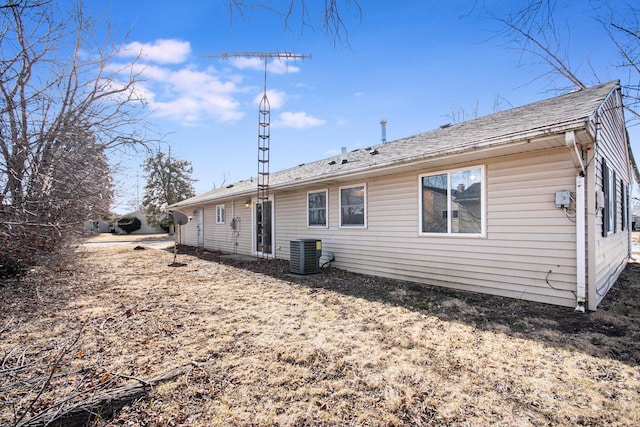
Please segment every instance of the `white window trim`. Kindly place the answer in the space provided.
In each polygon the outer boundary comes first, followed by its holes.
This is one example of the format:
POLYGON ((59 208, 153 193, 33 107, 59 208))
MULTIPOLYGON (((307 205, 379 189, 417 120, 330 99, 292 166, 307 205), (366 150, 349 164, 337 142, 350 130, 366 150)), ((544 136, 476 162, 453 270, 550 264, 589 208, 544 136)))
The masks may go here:
POLYGON ((308 191, 306 197, 306 206, 307 224, 307 228, 322 228, 324 229, 329 228, 329 193, 327 188, 317 189, 319 190, 308 191), (326 198, 325 213, 326 225, 313 225, 309 224, 309 195, 315 193, 319 193, 324 191, 326 198))
MULTIPOLYGON (((443 237, 443 236, 455 238, 486 238, 486 225, 487 221, 486 204, 487 180, 485 165, 472 165, 470 166, 453 169, 446 169, 418 175, 418 190, 417 194, 418 200, 418 219, 417 223, 418 229, 418 235, 422 237, 443 237), (429 176, 446 174, 449 182, 450 174, 470 169, 480 169, 482 176, 481 203, 481 212, 482 216, 481 223, 481 233, 452 233, 449 231, 446 233, 430 233, 422 231, 422 215, 423 211, 422 184, 422 177, 429 176)), ((450 184, 448 181, 447 189, 447 209, 451 212, 451 199, 448 195, 450 184)), ((448 223, 448 229, 451 225, 448 223)))
POLYGON ((368 191, 366 183, 358 183, 360 184, 347 185, 339 187, 338 191, 339 207, 339 228, 356 229, 366 229, 367 227, 368 208, 367 204, 368 196, 368 191), (341 195, 343 189, 356 188, 359 187, 363 187, 364 195, 363 201, 364 213, 364 225, 343 225, 342 210, 342 199, 341 195))
POLYGON ((226 220, 226 208, 225 204, 220 204, 222 205, 216 205, 216 224, 225 224, 226 220), (219 220, 220 214, 219 210, 222 208, 222 211, 224 215, 224 217, 222 221, 219 220))

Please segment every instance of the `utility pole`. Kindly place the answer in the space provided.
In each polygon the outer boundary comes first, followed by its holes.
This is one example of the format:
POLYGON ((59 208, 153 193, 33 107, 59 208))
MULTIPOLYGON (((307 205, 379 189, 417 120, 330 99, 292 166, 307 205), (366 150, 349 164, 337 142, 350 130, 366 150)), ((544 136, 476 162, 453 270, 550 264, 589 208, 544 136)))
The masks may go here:
POLYGON ((272 204, 269 200, 270 120, 270 105, 267 95, 267 65, 269 59, 288 60, 298 60, 311 59, 311 55, 304 55, 286 52, 247 52, 225 53, 208 57, 219 57, 224 59, 237 58, 258 58, 264 61, 264 78, 263 95, 259 105, 258 128, 258 164, 256 210, 256 252, 258 257, 265 258, 273 254, 272 229, 272 204))

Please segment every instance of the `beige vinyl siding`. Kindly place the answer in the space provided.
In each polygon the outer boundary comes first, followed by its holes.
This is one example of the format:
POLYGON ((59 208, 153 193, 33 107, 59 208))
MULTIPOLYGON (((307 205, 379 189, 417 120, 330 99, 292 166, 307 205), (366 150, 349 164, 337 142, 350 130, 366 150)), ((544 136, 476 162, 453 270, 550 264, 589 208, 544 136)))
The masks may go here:
POLYGON ((218 202, 196 208, 191 207, 183 213, 192 217, 191 221, 181 227, 180 234, 177 238, 180 244, 198 247, 197 230, 197 209, 203 209, 203 219, 204 249, 233 253, 251 254, 252 231, 251 224, 251 209, 244 206, 245 200, 235 199, 218 202), (216 224, 216 205, 225 204, 225 224, 216 224), (233 218, 237 219, 235 231, 229 226, 233 218))
POLYGON ((306 194, 315 188, 276 194, 277 257, 289 259, 289 240, 303 238, 317 238, 323 240, 323 251, 335 253, 334 266, 356 272, 546 302, 568 306, 575 306, 575 226, 555 204, 555 190, 575 190, 575 172, 567 150, 561 149, 547 153, 488 161, 485 171, 487 236, 483 237, 419 235, 419 174, 433 172, 428 170, 367 180, 367 228, 339 228, 339 187, 363 182, 361 180, 322 187, 328 188, 329 210, 329 228, 315 229, 306 227, 306 194))
POLYGON ((618 99, 620 93, 616 91, 601 108, 600 123, 595 151, 596 159, 594 172, 596 177, 595 187, 596 191, 602 191, 602 159, 606 158, 607 166, 615 171, 616 177, 615 187, 616 223, 615 232, 603 238, 602 233, 603 210, 595 211, 594 249, 595 259, 590 265, 595 269, 595 278, 591 277, 588 298, 589 308, 594 309, 599 304, 624 268, 629 255, 629 237, 630 229, 622 231, 622 215, 620 207, 620 201, 622 196, 621 179, 626 183, 630 181, 628 152, 624 130, 624 118, 618 99))
POLYGON ((326 231, 326 229, 307 228, 307 222, 306 209, 307 203, 306 199, 307 195, 307 190, 292 192, 279 192, 275 198, 274 203, 274 226, 275 236, 274 253, 276 258, 285 259, 290 259, 290 240, 306 238, 317 238, 316 231, 326 231))
POLYGON ((231 199, 217 202, 207 207, 208 216, 206 217, 205 246, 206 249, 228 253, 252 254, 252 239, 251 208, 244 207, 246 199, 231 199), (216 223, 216 206, 225 204, 225 222, 221 224, 216 223), (231 229, 231 223, 235 218, 235 229, 231 229))
POLYGON ((203 208, 204 210, 204 235, 203 244, 204 248, 211 249, 217 249, 217 247, 214 247, 213 243, 220 240, 219 233, 220 235, 220 224, 216 224, 216 210, 215 205, 208 205, 203 208))
POLYGON ((204 246, 206 249, 226 252, 233 252, 234 245, 233 238, 233 231, 229 225, 232 218, 232 207, 230 202, 220 202, 207 206, 205 209, 205 223, 204 246), (225 204, 225 222, 221 224, 216 223, 216 206, 225 204))
MULTIPOLYGON (((251 208, 245 207, 246 198, 242 198, 240 199, 235 199, 231 201, 233 207, 232 214, 237 222, 235 233, 232 237, 234 250, 230 252, 251 255, 252 253, 252 235, 251 208)), ((230 221, 230 217, 228 215, 228 221, 230 221)))
POLYGON ((575 212, 569 209, 569 219, 562 209, 555 207, 555 191, 566 190, 575 193, 575 170, 567 149, 557 149, 497 163, 490 169, 488 185, 488 250, 497 260, 502 260, 504 268, 512 270, 514 283, 518 283, 518 290, 524 298, 570 306, 575 306, 576 266, 575 251, 575 212))
POLYGON ((181 211, 187 216, 192 218, 188 223, 180 226, 176 226, 176 235, 177 233, 176 241, 180 244, 197 247, 198 243, 197 232, 197 219, 194 213, 194 209, 189 208, 188 210, 181 211))

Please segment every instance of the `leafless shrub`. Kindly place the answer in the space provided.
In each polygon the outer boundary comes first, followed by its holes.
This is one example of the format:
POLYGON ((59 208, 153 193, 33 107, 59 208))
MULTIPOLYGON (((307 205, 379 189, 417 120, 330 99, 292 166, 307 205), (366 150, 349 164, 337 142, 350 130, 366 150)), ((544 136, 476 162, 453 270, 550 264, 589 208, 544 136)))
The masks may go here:
POLYGON ((0 239, 0 275, 13 274, 26 267, 56 258, 72 239, 74 230, 86 219, 107 217, 112 193, 106 152, 116 147, 144 144, 144 136, 138 131, 144 102, 135 93, 136 76, 131 67, 113 70, 109 65, 118 52, 116 47, 96 43, 92 40, 93 29, 91 20, 84 16, 81 2, 76 3, 72 12, 58 10, 54 2, 23 0, 4 4, 0 10, 0 239))

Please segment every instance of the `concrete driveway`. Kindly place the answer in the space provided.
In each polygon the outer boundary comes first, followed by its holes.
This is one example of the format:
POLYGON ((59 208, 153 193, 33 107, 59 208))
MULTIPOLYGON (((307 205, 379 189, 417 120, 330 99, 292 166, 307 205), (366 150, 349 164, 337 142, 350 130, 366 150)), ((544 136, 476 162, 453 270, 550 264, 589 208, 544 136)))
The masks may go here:
POLYGON ((632 250, 633 258, 635 258, 635 262, 640 262, 640 231, 634 231, 633 233, 632 246, 632 250))
POLYGON ((173 235, 165 234, 130 234, 120 235, 109 233, 98 233, 91 236, 81 245, 87 247, 120 246, 128 245, 133 246, 141 245, 141 246, 159 249, 164 249, 173 247, 175 240, 173 235))

